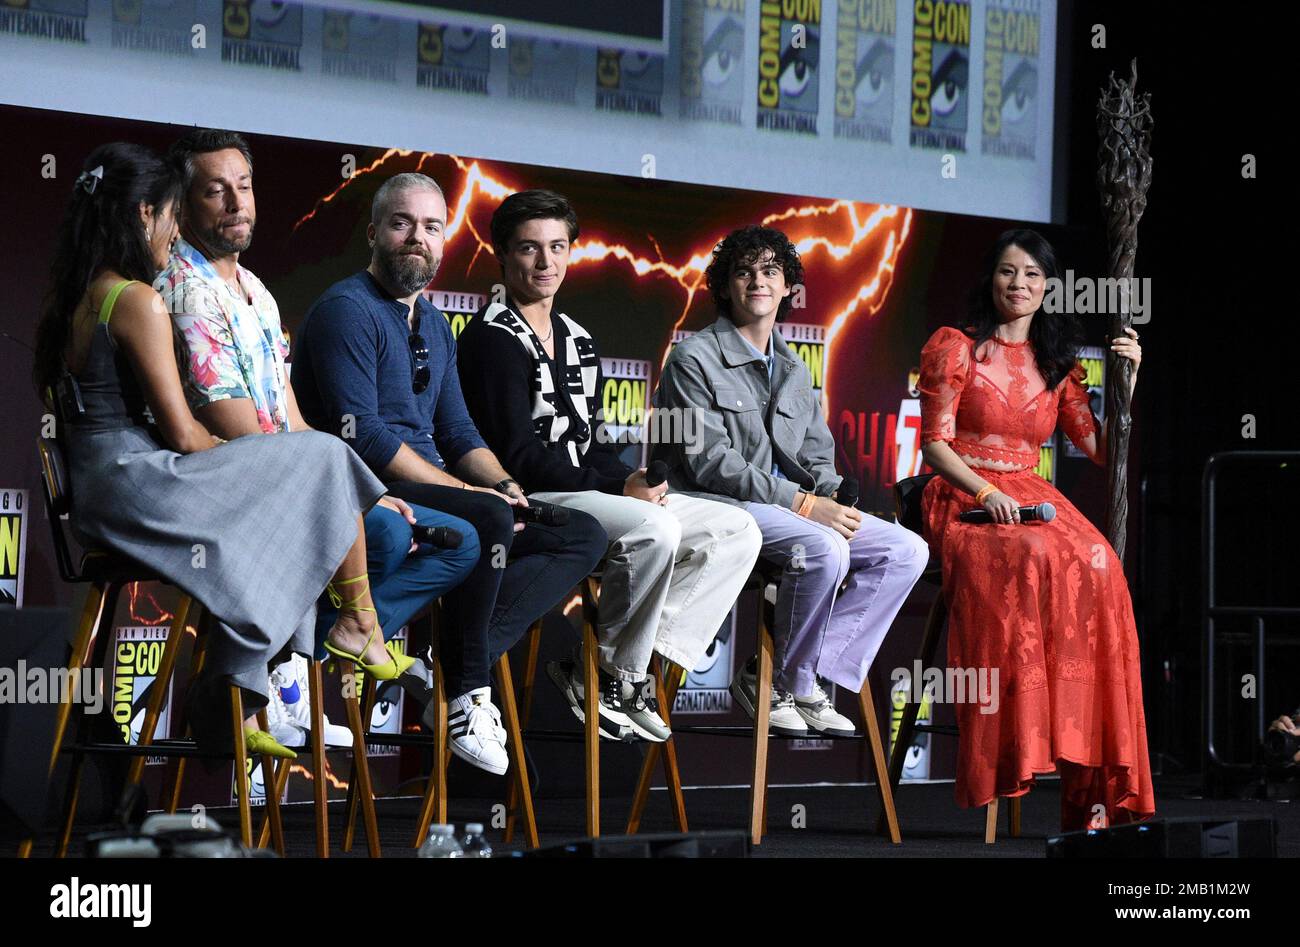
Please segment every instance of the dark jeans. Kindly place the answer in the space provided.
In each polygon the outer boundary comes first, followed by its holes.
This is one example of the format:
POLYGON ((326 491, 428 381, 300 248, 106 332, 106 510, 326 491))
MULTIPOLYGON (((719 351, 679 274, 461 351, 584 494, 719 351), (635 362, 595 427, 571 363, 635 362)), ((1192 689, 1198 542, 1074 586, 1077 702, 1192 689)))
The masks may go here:
POLYGON ((605 555, 609 539, 596 518, 577 510, 569 510, 569 523, 559 527, 531 523, 516 535, 511 506, 483 492, 398 480, 387 485, 391 495, 467 520, 478 534, 480 557, 466 579, 442 598, 442 621, 449 632, 439 640, 440 656, 449 699, 490 683, 490 666, 519 640, 531 624, 564 599, 605 555))

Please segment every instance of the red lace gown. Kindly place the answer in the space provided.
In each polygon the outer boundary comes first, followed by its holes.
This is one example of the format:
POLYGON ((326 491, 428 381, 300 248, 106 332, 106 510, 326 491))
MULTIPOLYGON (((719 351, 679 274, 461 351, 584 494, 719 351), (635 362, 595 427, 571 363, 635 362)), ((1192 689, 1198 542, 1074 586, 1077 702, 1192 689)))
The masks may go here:
POLYGON ((983 806, 998 796, 1021 796, 1033 786, 1035 774, 1061 771, 1063 830, 1100 825, 1098 805, 1105 806, 1106 825, 1148 818, 1154 811, 1135 622, 1123 567, 1102 534, 1057 490, 1035 473, 1040 447, 1057 425, 1095 461, 1101 434, 1081 381, 1082 368, 1048 391, 1028 343, 985 342, 976 356, 972 339, 954 327, 937 330, 922 350, 921 374, 922 443, 944 441, 986 480, 1023 505, 1049 500, 1057 510, 1054 521, 1006 525, 959 523, 957 513, 977 506, 972 495, 937 476, 928 484, 922 497, 925 537, 943 564, 943 590, 949 609, 949 667, 998 669, 998 712, 985 714, 974 702, 955 705, 960 734, 955 795, 960 806, 983 806))

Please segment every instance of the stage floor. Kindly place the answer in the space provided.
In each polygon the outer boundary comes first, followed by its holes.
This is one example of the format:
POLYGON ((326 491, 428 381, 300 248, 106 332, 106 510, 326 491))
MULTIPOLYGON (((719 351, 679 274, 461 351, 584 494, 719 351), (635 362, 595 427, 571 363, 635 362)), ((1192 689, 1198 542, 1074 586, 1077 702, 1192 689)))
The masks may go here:
MULTIPOLYGON (((772 787, 768 801, 769 831, 762 845, 753 850, 754 857, 902 857, 1045 858, 1045 839, 1059 830, 1058 783, 1048 778, 1022 800, 1022 836, 1007 837, 1004 799, 996 844, 983 843, 984 810, 958 810, 950 783, 901 786, 896 798, 903 844, 895 846, 872 832, 879 807, 874 786, 832 786, 772 787), (800 814, 801 805, 803 828, 794 825, 800 814)), ((1195 777, 1156 777, 1157 817, 1274 818, 1278 824, 1278 855, 1300 858, 1300 801, 1216 800, 1197 798, 1200 783, 1195 777)), ((744 830, 748 805, 748 790, 700 788, 684 792, 691 830, 744 830)), ((384 857, 411 857, 418 799, 381 799, 376 806, 384 857)), ((582 800, 541 798, 534 801, 542 845, 577 839, 584 835, 582 800)), ((311 805, 283 807, 289 856, 314 855, 311 805)), ((449 799, 449 819, 459 825, 469 820, 491 824, 493 799, 449 799)), ((641 832, 675 832, 665 792, 653 792, 641 832)), ((602 826, 605 835, 622 833, 630 801, 616 798, 603 801, 602 826)), ((331 804, 331 855, 346 857, 339 850, 343 824, 343 804, 331 804)), ((234 809, 207 810, 225 827, 237 827, 238 819, 234 809)), ((79 827, 71 851, 80 855, 86 831, 79 827)), ((352 856, 365 857, 364 837, 359 830, 352 856)), ((488 830, 489 841, 501 852, 501 830, 488 830)))

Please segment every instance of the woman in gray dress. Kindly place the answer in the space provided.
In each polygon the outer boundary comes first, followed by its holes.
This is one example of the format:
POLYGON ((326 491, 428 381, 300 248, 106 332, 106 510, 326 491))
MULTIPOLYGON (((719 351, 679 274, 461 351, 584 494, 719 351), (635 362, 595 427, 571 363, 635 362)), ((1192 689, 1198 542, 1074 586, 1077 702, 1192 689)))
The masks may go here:
POLYGON ((218 619, 201 680, 191 685, 190 712, 194 733, 201 743, 219 745, 230 706, 221 707, 228 681, 244 689, 246 742, 251 752, 294 757, 257 726, 256 713, 267 703, 268 663, 290 650, 312 654, 316 600, 325 589, 342 608, 328 638, 329 650, 358 662, 379 679, 394 679, 415 660, 386 652, 369 592, 361 515, 385 493, 383 485, 345 443, 324 433, 308 432, 220 441, 188 409, 176 363, 172 320, 151 282, 165 263, 176 236, 181 179, 169 165, 143 146, 115 142, 95 149, 78 179, 59 233, 47 301, 38 330, 34 377, 41 395, 60 406, 59 440, 69 467, 74 528, 85 544, 135 560, 193 596, 218 619), (80 407, 65 395, 79 389, 80 407))

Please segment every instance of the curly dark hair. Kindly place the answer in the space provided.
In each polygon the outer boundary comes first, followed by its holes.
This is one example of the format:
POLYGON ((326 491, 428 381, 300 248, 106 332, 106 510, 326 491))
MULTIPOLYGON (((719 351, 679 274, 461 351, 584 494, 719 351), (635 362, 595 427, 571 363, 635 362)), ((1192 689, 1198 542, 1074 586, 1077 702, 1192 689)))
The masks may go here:
MULTIPOLYGON (((755 225, 751 225, 731 232, 714 249, 712 259, 705 273, 706 283, 719 314, 731 317, 731 303, 728 297, 730 277, 735 267, 752 263, 769 250, 773 255, 773 261, 781 266, 787 286, 792 287, 804 283, 804 270, 798 253, 794 245, 782 231, 755 225)), ((793 296, 787 296, 780 301, 776 321, 783 322, 789 313, 793 296)))
MULTIPOLYGON (((993 276, 1001 257, 1008 247, 1017 246, 1032 258, 1042 270, 1045 280, 1059 278, 1059 267, 1054 249, 1042 235, 1031 229, 1012 229, 1004 232, 998 237, 985 260, 982 279, 971 291, 968 303, 968 320, 964 331, 975 340, 975 349, 992 337, 1000 323, 999 314, 993 302, 993 276)), ((1041 306, 1032 319, 1029 336, 1037 367, 1049 390, 1054 388, 1074 369, 1083 340, 1083 331, 1076 316, 1069 312, 1046 312, 1041 306)))
POLYGON ((63 355, 71 336, 73 311, 98 273, 105 269, 149 285, 156 278, 156 267, 139 213, 140 203, 156 209, 178 206, 181 196, 181 175, 175 167, 150 150, 136 144, 117 142, 96 147, 85 161, 83 171, 102 168, 101 177, 91 193, 78 183, 73 189, 57 236, 49 286, 37 332, 33 379, 42 399, 48 386, 53 385, 64 369, 63 355))

